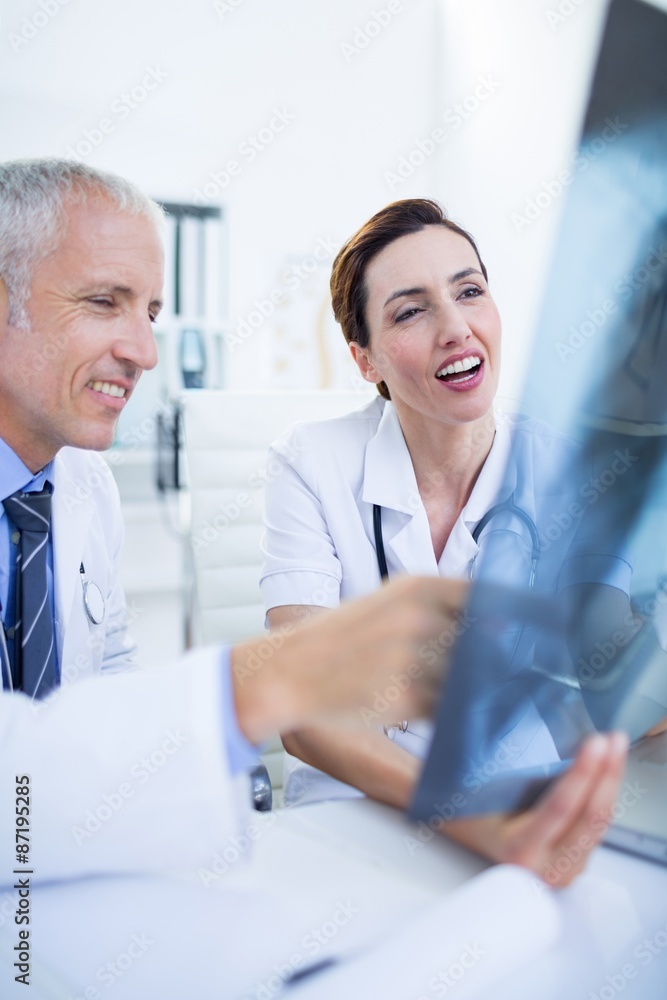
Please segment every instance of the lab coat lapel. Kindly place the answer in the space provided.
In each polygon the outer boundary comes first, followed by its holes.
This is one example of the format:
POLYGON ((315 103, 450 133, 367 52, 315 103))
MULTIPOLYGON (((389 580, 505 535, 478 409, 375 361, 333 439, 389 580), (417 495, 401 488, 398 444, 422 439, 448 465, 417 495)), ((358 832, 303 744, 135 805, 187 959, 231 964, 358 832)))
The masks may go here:
POLYGON ((85 543, 94 509, 93 501, 87 488, 72 478, 62 457, 57 455, 55 461, 54 487, 52 509, 54 566, 58 651, 62 662, 64 640, 73 612, 73 604, 76 598, 76 589, 81 587, 79 570, 83 557, 85 543))
POLYGON ((495 435, 491 450, 480 473, 467 503, 451 532, 442 555, 439 566, 443 575, 459 576, 467 573, 472 561, 478 555, 479 547, 472 536, 476 526, 493 506, 509 499, 517 484, 516 458, 511 451, 511 437, 507 418, 496 411, 495 416, 495 435))
POLYGON ((362 500, 370 505, 377 504, 382 508, 383 539, 389 567, 413 574, 437 575, 438 570, 432 545, 427 517, 417 486, 414 470, 397 415, 392 404, 387 401, 375 436, 369 442, 366 449, 362 500))
POLYGON ((508 417, 497 411, 494 415, 495 423, 495 434, 490 452, 482 468, 463 512, 465 523, 473 527, 478 523, 491 507, 508 499, 516 488, 518 479, 516 457, 512 451, 512 443, 508 417))

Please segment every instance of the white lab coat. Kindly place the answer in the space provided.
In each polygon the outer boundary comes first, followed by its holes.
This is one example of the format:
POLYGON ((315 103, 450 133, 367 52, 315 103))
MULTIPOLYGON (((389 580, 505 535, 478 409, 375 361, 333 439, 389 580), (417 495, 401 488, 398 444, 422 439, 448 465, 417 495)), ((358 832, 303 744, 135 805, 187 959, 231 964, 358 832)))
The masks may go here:
POLYGON ((32 702, 22 694, 0 693, 0 865, 0 881, 6 881, 15 867, 15 777, 29 774, 31 859, 36 879, 65 878, 87 873, 143 872, 191 862, 210 863, 214 850, 236 831, 249 797, 247 775, 234 783, 228 773, 223 729, 220 651, 200 651, 173 666, 154 671, 123 670, 134 665, 134 645, 127 636, 124 595, 119 580, 119 561, 123 539, 123 525, 117 488, 107 464, 95 453, 65 448, 55 458, 52 524, 53 528, 56 628, 62 683, 46 701, 32 702), (82 562, 87 579, 98 585, 107 603, 104 623, 95 626, 85 613, 80 572, 82 562))
POLYGON ((336 607, 340 600, 366 595, 377 588, 379 580, 372 521, 374 503, 381 505, 383 536, 390 578, 401 573, 466 577, 471 560, 478 550, 469 530, 492 504, 509 450, 508 423, 501 423, 492 448, 468 502, 452 530, 439 563, 435 559, 427 516, 418 490, 414 470, 395 409, 379 397, 363 408, 336 419, 297 425, 276 442, 271 451, 270 467, 281 469, 267 485, 265 513, 264 562, 260 584, 267 609, 280 605, 299 604, 336 607))
POLYGON ((21 693, 0 693, 0 884, 12 884, 22 865, 16 861, 15 833, 17 826, 15 811, 17 777, 29 776, 30 815, 28 824, 32 881, 78 877, 87 874, 144 873, 176 866, 211 865, 214 855, 247 823, 250 799, 246 774, 232 780, 227 762, 223 729, 222 650, 204 649, 191 654, 175 664, 153 670, 127 671, 108 677, 95 677, 57 690, 44 702, 34 703, 21 693))
POLYGON ((65 684, 106 670, 114 671, 135 665, 135 646, 128 636, 125 602, 119 578, 119 564, 124 532, 118 491, 109 466, 95 453, 64 447, 55 458, 52 517, 55 594, 56 637, 61 676, 65 684), (86 579, 100 587, 106 605, 104 622, 94 625, 85 612, 80 568, 83 563, 86 579))
MULTIPOLYGON (((515 503, 532 518, 544 542, 539 564, 542 593, 576 582, 607 582, 627 591, 631 569, 627 560, 596 551, 568 558, 569 533, 563 532, 558 544, 547 544, 552 526, 572 500, 572 484, 564 474, 573 451, 573 442, 545 425, 520 415, 497 414, 495 440, 470 496, 453 527, 439 562, 435 558, 428 521, 405 440, 393 404, 378 397, 364 408, 336 419, 296 425, 274 444, 270 458, 271 467, 280 469, 267 486, 265 509, 264 564, 260 583, 266 608, 287 605, 337 606, 340 600, 370 594, 380 583, 373 528, 373 504, 382 507, 382 532, 390 578, 401 573, 467 578, 479 548, 471 532, 491 506, 515 493, 515 503)), ((288 757, 285 800, 307 801, 350 794, 347 787, 288 757)), ((513 758, 513 766, 557 758, 552 740, 536 714, 519 739, 527 754, 513 758)), ((419 756, 425 751, 425 729, 418 740, 397 735, 397 741, 419 756)), ((436 477, 432 489, 440 487, 436 477)))

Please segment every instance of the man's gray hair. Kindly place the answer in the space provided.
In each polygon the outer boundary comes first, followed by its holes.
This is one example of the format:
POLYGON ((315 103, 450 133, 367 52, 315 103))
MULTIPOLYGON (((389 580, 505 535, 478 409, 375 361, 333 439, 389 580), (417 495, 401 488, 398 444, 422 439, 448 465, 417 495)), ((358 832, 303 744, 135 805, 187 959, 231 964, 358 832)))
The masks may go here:
POLYGON ((67 204, 84 204, 90 198, 109 199, 120 211, 135 215, 143 215, 154 224, 158 233, 162 234, 164 227, 163 209, 134 184, 117 175, 98 170, 73 160, 48 158, 0 162, 0 276, 8 291, 10 325, 25 329, 29 327, 27 307, 33 270, 36 264, 56 250, 65 233, 67 204))

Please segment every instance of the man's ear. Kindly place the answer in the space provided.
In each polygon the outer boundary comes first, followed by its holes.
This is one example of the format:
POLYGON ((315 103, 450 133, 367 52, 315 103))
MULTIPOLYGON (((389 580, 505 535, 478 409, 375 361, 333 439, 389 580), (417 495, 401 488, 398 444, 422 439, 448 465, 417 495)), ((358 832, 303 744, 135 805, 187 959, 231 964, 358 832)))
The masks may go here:
POLYGON ((377 371, 370 358, 367 348, 360 347, 358 343, 351 341, 349 345, 350 352, 364 379, 372 383, 376 384, 382 381, 382 377, 377 371))

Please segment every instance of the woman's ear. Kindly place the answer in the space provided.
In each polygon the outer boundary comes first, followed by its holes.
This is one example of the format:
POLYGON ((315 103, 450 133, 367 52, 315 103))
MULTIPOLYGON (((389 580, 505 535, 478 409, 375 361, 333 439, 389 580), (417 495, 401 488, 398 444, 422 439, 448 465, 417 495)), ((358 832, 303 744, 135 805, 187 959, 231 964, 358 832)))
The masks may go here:
POLYGON ((374 366, 369 355, 368 348, 361 348, 358 343, 351 341, 349 345, 350 352, 361 373, 362 377, 369 382, 376 384, 380 382, 382 378, 374 366))

